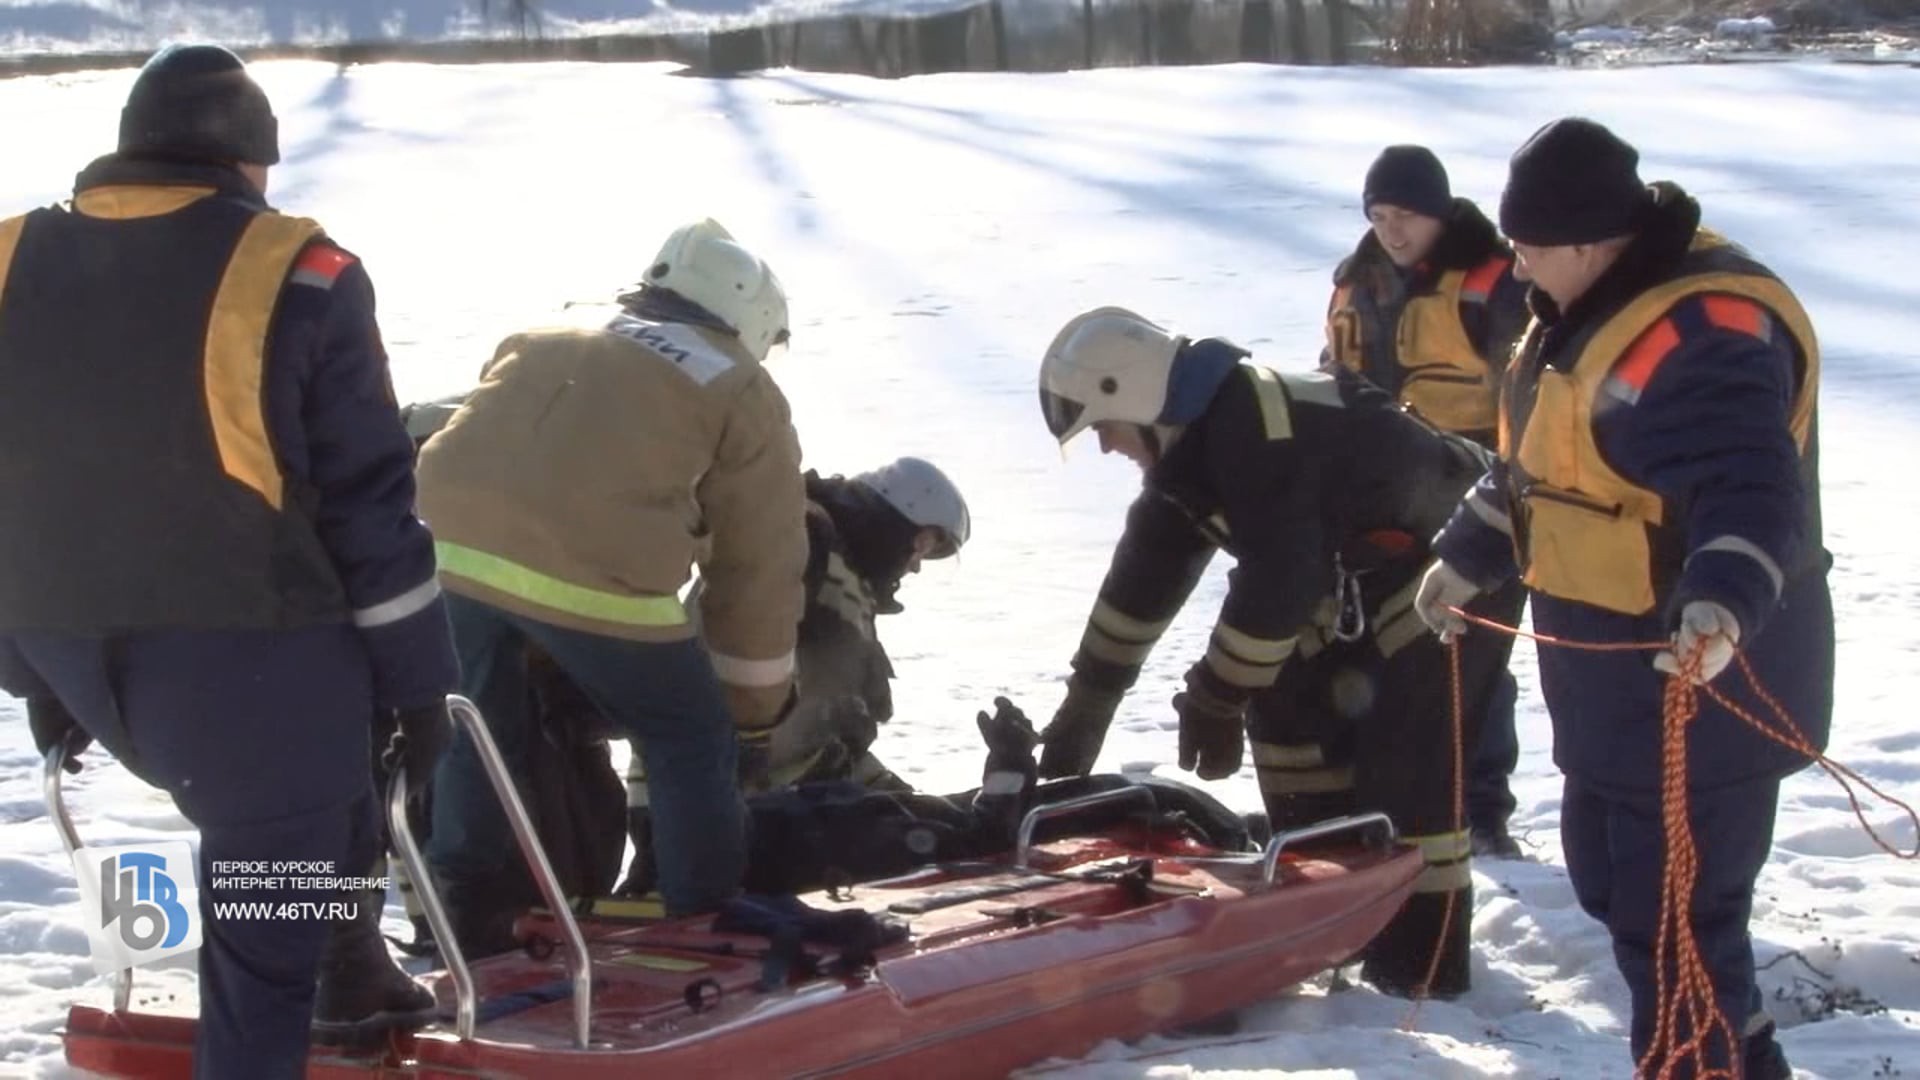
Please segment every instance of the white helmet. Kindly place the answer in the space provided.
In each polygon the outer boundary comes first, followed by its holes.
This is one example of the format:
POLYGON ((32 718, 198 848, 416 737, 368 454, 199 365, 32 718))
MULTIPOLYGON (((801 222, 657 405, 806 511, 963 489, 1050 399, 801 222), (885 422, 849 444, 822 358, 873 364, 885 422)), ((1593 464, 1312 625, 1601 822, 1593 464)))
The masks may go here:
POLYGON ((786 341, 789 333, 787 299, 780 281, 762 260, 737 243, 719 223, 707 219, 679 227, 665 240, 645 275, 646 285, 667 289, 707 310, 736 331, 742 343, 756 361, 764 361, 771 347, 786 341))
POLYGON ((944 545, 927 556, 938 559, 955 554, 970 537, 970 514, 965 501, 956 485, 939 469, 928 461, 915 457, 904 457, 879 468, 855 475, 850 479, 872 490, 915 526, 937 528, 944 537, 944 545))
POLYGON ((1170 374, 1181 342, 1165 330, 1136 313, 1117 307, 1100 307, 1073 318, 1061 330, 1047 350, 1040 373, 1040 402, 1049 429, 1062 445, 1098 421, 1118 421, 1149 426, 1159 423, 1166 405, 1170 374))

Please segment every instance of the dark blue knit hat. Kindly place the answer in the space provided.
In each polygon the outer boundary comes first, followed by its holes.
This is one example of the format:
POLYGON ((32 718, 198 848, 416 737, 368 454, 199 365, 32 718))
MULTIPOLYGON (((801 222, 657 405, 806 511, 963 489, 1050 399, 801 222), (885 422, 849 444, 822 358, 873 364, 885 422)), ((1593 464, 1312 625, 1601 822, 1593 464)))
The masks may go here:
POLYGON ((1547 247, 1592 243, 1633 233, 1654 197, 1638 175, 1638 152, 1601 124, 1585 118, 1568 117, 1544 125, 1513 154, 1500 206, 1500 228, 1511 240, 1532 246, 1547 247))
POLYGON ((1382 151, 1367 171, 1363 191, 1363 213, 1369 213, 1375 204, 1393 205, 1444 221, 1452 216, 1452 198, 1448 175, 1440 160, 1426 147, 1414 145, 1394 145, 1382 151))
POLYGON ((118 150, 124 154, 161 156, 226 163, 276 164, 279 160, 277 122, 264 91, 250 78, 241 59, 227 49, 214 45, 169 45, 152 56, 140 71, 121 114, 118 150))

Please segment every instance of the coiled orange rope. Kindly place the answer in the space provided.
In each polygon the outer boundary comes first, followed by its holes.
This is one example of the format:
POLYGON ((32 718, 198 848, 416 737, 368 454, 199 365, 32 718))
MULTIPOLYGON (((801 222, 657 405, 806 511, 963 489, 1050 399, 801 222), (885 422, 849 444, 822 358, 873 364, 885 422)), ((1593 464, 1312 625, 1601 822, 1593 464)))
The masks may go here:
MULTIPOLYGON (((1891 796, 1846 766, 1832 761, 1806 741, 1780 702, 1762 685, 1742 652, 1733 657, 1753 694, 1773 714, 1774 724, 1757 718, 1710 685, 1700 683, 1703 647, 1679 658, 1679 673, 1667 679, 1663 697, 1662 809, 1666 848, 1655 955, 1657 1015, 1654 1040, 1637 1066, 1637 1075, 1669 1080, 1685 1062, 1695 1064, 1694 1080, 1738 1080, 1738 1040, 1726 1016, 1717 1007, 1710 976, 1700 956, 1690 917, 1699 864, 1688 808, 1686 726, 1697 717, 1701 692, 1766 737, 1818 763, 1845 790, 1856 818, 1878 847, 1900 859, 1920 859, 1920 817, 1911 806, 1891 796), (1851 780, 1904 811, 1916 826, 1916 848, 1911 852, 1894 847, 1868 822, 1851 780), (1723 1041, 1727 1068, 1707 1068, 1707 1040, 1716 1036, 1723 1041)), ((1655 651, 1670 648, 1668 642, 1583 642, 1528 632, 1454 608, 1469 623, 1554 646, 1590 651, 1655 651)), ((1455 762, 1456 828, 1459 824, 1464 707, 1458 638, 1450 643, 1455 762)))

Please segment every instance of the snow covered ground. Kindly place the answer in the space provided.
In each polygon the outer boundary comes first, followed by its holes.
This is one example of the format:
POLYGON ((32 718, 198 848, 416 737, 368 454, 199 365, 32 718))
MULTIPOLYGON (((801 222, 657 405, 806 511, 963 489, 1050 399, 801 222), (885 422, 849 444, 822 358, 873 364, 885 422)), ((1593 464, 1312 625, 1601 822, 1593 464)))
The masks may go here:
MULTIPOLYGON (((372 269, 403 400, 462 389, 500 336, 636 279, 666 229, 692 215, 713 214, 774 263, 793 295, 794 349, 776 372, 792 399, 810 466, 848 472, 909 452, 940 461, 973 501, 976 538, 958 561, 930 565, 884 628, 899 667, 899 718, 882 733, 881 754, 922 786, 955 790, 977 781, 974 710, 1005 692, 1046 720, 1137 478, 1131 465, 1078 445, 1064 461, 1043 428, 1032 392, 1038 358, 1060 323, 1091 305, 1126 304, 1188 333, 1230 335, 1277 365, 1304 369, 1317 353, 1330 269, 1359 234, 1359 177, 1382 144, 1426 141, 1450 164, 1457 191, 1493 202, 1509 151, 1542 121, 1569 112, 1599 117, 1642 147, 1646 177, 1678 179, 1704 201, 1711 222, 1751 246, 1801 292, 1825 344, 1823 471, 1841 641, 1834 756, 1910 800, 1920 798, 1919 666, 1920 488, 1901 477, 1920 441, 1920 290, 1909 267, 1920 211, 1920 72, 1818 65, 1605 71, 1499 70, 1431 72, 1238 66, 1029 76, 948 75, 887 82, 783 72, 725 82, 674 77, 663 66, 335 67, 291 61, 257 69, 281 113, 285 161, 273 176, 275 202, 321 220, 372 269)), ((1312 987, 1246 1011, 1241 1035, 1108 1046, 1047 1076, 1627 1077, 1626 998, 1602 930, 1575 907, 1557 849, 1558 791, 1529 648, 1524 648, 1519 828, 1538 861, 1478 868, 1476 989, 1457 1003, 1426 1005, 1405 1031, 1406 1003, 1361 988, 1330 994, 1312 987)), ((1920 1076, 1920 868, 1877 853, 1823 773, 1787 782, 1774 855, 1757 891, 1756 945, 1787 1050, 1805 1077, 1920 1076)), ((62 1077, 56 1032, 70 1000, 105 998, 87 960, 71 874, 44 814, 27 726, 0 719, 0 1070, 62 1077)), ((61 198, 77 168, 110 144, 129 71, 0 81, 12 151, 0 167, 0 212, 61 198)), ((1154 762, 1172 774, 1174 681, 1202 648, 1221 585, 1217 567, 1123 709, 1101 766, 1154 762)), ((95 753, 70 786, 83 837, 96 844, 192 835, 172 807, 95 753)), ((140 971, 141 986, 190 993, 190 965, 140 971)), ((1208 787, 1239 808, 1258 807, 1251 771, 1208 787)), ((1868 813, 1899 845, 1920 840, 1891 809, 1868 813)))

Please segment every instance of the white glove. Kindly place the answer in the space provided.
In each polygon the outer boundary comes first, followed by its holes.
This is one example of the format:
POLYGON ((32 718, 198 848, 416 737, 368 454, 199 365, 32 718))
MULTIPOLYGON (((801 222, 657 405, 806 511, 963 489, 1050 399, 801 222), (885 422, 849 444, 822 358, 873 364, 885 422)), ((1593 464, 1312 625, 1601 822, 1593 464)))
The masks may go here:
POLYGON ((1446 643, 1467 630, 1466 620, 1448 608, 1463 607, 1480 594, 1480 589, 1443 560, 1436 560, 1423 577, 1414 602, 1415 610, 1426 625, 1446 643))
POLYGON ((1741 636, 1741 630, 1736 618, 1728 608, 1711 601, 1692 601, 1682 609, 1680 626, 1673 637, 1673 647, 1656 655, 1652 664, 1656 669, 1671 675, 1678 675, 1680 671, 1680 657, 1690 655, 1695 649, 1702 649, 1700 674, 1696 682, 1701 686, 1717 677, 1731 663, 1741 636))

